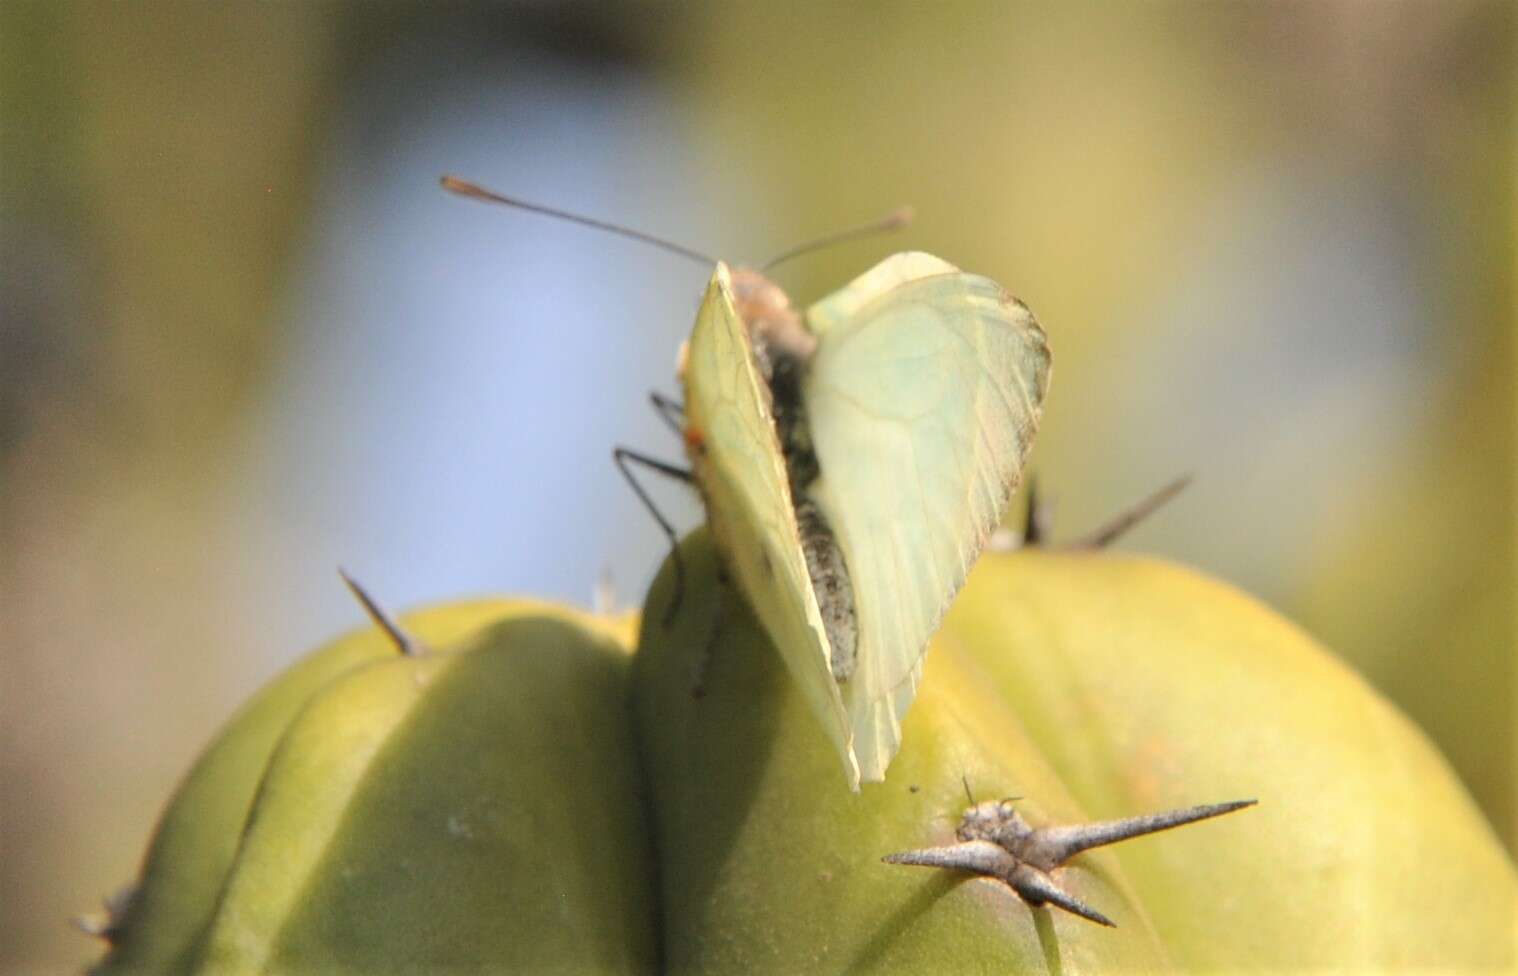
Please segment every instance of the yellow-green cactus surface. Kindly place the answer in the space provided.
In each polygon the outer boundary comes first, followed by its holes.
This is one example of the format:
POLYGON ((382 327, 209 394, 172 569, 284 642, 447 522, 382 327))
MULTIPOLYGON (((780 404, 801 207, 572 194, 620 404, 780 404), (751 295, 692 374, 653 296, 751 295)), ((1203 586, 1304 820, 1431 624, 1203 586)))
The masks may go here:
POLYGON ((402 619, 432 649, 406 657, 375 627, 319 649, 256 696, 209 747, 172 800, 151 846, 137 896, 120 920, 99 973, 856 972, 1048 973, 1513 969, 1518 882, 1502 849, 1441 758, 1400 714, 1297 629, 1235 590, 1160 562, 1092 553, 1029 550, 983 558, 935 641, 901 751, 884 782, 852 795, 837 780, 835 755, 740 596, 722 582, 705 533, 686 540, 687 588, 667 627, 672 572, 655 582, 632 656, 629 625, 528 602, 447 605, 402 619), (951 842, 970 789, 977 801, 1012 796, 1029 823, 1073 823, 1254 796, 1258 807, 1080 855, 1054 873, 1062 887, 1117 922, 1115 930, 1021 900, 1001 882, 882 862, 883 855, 951 842))
POLYGON ((827 746, 755 623, 735 598, 717 621, 713 553, 698 537, 684 548, 692 582, 672 630, 659 625, 671 583, 667 573, 651 593, 635 664, 638 711, 659 848, 664 954, 670 972, 1121 972, 1513 970, 1518 920, 1518 879, 1494 835, 1441 757, 1401 714, 1292 624, 1228 586, 1156 561, 1099 553, 1028 550, 982 558, 933 645, 918 701, 906 721, 904 745, 886 780, 854 798, 837 788, 827 746), (1108 930, 1052 908, 1030 909, 998 882, 879 863, 883 854, 952 841, 968 781, 977 801, 1015 795, 1032 823, 1077 822, 1253 797, 1257 807, 1079 856, 1058 874, 1062 885, 1119 923, 1108 930), (709 640, 703 698, 688 694, 709 640))
POLYGON ((631 736, 625 627, 537 604, 495 601, 437 607, 402 620, 431 650, 406 657, 374 627, 326 646, 278 678, 229 723, 179 788, 154 838, 139 891, 122 917, 117 942, 98 973, 226 973, 647 972, 656 965, 652 865, 636 751, 631 736))

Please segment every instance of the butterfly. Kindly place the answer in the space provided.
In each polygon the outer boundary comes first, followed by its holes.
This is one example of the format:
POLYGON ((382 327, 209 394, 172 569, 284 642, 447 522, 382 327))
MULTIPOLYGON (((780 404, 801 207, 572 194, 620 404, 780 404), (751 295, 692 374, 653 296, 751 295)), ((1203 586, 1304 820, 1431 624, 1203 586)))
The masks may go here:
POLYGON ((901 743, 901 722, 916 694, 928 641, 1009 502, 1036 432, 1050 376, 1049 344, 1031 312, 994 283, 922 252, 892 256, 798 315, 778 287, 757 273, 718 265, 705 294, 683 362, 687 448, 719 550, 839 754, 850 786, 881 779, 901 743))
MULTIPOLYGON (((843 288, 800 312, 763 272, 716 263, 677 371, 684 388, 682 438, 719 552, 839 756, 849 789, 882 779, 901 742, 901 724, 916 694, 928 642, 1010 501, 1036 433, 1050 377, 1051 359, 1046 336, 1028 307, 993 282, 924 252, 902 252, 887 258, 843 288)), ((640 238, 700 259, 703 255, 636 232, 529 204, 526 208, 640 238)), ((523 203, 447 177, 443 185, 454 192, 519 206, 523 203)), ((686 472, 624 452, 671 475, 686 472)))

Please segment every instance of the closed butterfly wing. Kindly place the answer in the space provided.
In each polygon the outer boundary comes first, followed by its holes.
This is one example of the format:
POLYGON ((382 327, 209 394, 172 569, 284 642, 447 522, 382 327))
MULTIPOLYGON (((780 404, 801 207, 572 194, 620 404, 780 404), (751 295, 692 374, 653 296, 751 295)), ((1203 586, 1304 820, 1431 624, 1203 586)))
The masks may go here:
POLYGON ((770 408, 770 398, 754 362, 746 330, 734 306, 729 270, 719 263, 704 298, 686 352, 683 370, 687 432, 693 465, 706 505, 709 525, 732 574, 840 754, 850 788, 858 790, 859 771, 852 748, 851 730, 838 687, 831 676, 826 635, 806 566, 784 464, 770 408))
POLYGON ((924 253, 898 253, 807 311, 807 324, 820 340, 802 389, 821 473, 810 492, 833 528, 852 580, 859 631, 856 671, 841 688, 863 781, 880 780, 901 742, 900 724, 915 695, 926 645, 1009 502, 1037 428, 1051 369, 1045 335, 1028 309, 994 283, 924 253))

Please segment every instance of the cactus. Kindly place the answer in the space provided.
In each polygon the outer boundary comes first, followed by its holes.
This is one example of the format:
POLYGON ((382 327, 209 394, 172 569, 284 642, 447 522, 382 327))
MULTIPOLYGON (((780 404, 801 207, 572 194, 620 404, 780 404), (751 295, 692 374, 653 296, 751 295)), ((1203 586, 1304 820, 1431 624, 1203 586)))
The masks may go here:
POLYGON ((1512 967, 1518 882, 1505 854, 1441 759, 1399 714, 1296 629, 1234 590, 1162 563, 1091 552, 1023 550, 982 559, 936 640, 888 780, 852 795, 837 782, 836 759, 755 618, 720 573, 705 532, 684 541, 685 595, 666 625, 674 572, 667 566, 651 590, 632 657, 625 626, 538 604, 466 603, 405 617, 395 636, 432 649, 402 656, 381 622, 311 655, 259 694, 210 747, 172 801, 152 846, 138 895, 114 926, 101 973, 152 972, 1066 972, 1512 967), (1182 829, 1074 854, 1070 842, 1108 841, 1125 830, 1065 827, 1257 795, 1258 808, 1182 829), (995 846, 1002 874, 900 867, 881 858, 923 864, 964 843, 995 846), (1061 897, 1117 925, 1110 929, 1054 907, 1061 897), (1009 857, 1037 869, 1012 880, 1009 857))
POLYGON ((987 557, 946 621, 940 643, 964 653, 1027 730, 1087 817, 1110 817, 1248 795, 1260 803, 1242 819, 1111 848, 1178 963, 1189 969, 1511 969, 1515 963, 1518 881, 1499 841, 1443 757, 1398 710, 1296 626, 1230 586, 1156 560, 1109 553, 1034 550, 987 557))
POLYGON ((811 728, 781 665, 746 611, 712 582, 711 549, 692 538, 683 553, 694 582, 670 631, 657 622, 671 589, 663 578, 650 595, 635 663, 635 687, 660 860, 664 956, 671 972, 1027 972, 1459 969, 1512 968, 1518 879, 1492 832, 1440 756, 1399 713, 1296 628, 1229 587, 1163 563, 1099 552, 1024 550, 982 558, 929 652, 920 697, 905 722, 903 748, 886 781, 851 799, 834 788, 825 738, 811 728), (1016 806, 1030 825, 1073 824, 1255 796, 1260 805, 1227 817, 1081 854, 1051 873, 1062 889, 1117 922, 1111 930, 1050 907, 1031 907, 1002 881, 882 864, 880 858, 911 849, 950 845, 966 805, 965 780, 980 796, 1023 796, 1016 806), (689 673, 711 640, 703 698, 688 695, 689 673))
POLYGON ((114 944, 96 973, 433 972, 443 969, 507 968, 519 971, 646 972, 655 962, 650 860, 635 749, 627 734, 627 660, 621 626, 532 603, 494 601, 442 607, 409 617, 405 626, 432 650, 403 655, 380 629, 368 629, 319 650, 265 688, 221 733, 172 800, 152 845, 136 898, 114 928, 114 944))

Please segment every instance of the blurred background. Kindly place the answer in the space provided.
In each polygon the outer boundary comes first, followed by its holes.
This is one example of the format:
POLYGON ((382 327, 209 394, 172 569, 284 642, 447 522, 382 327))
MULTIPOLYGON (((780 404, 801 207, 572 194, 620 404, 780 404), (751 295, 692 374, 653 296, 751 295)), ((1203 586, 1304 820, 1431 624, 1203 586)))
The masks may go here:
MULTIPOLYGON (((1057 499, 1056 535, 1076 535, 1184 471, 1195 485, 1123 544, 1227 577, 1297 620, 1398 703, 1437 740, 1511 849, 1514 841, 1515 548, 1516 7, 1506 2, 762 5, 691 3, 610 9, 542 0, 492 7, 359 4, 14 3, 0 4, 0 739, 0 972, 76 969, 99 950, 65 922, 132 877, 157 812, 180 774, 232 707, 307 648, 363 620, 334 573, 342 563, 393 607, 500 590, 588 603, 603 571, 633 605, 665 552, 661 536, 609 463, 613 443, 678 460, 681 448, 645 406, 649 389, 673 390, 673 363, 709 269, 616 238, 450 197, 436 187, 443 172, 638 228, 741 262, 912 202, 920 219, 900 237, 842 246, 787 266, 779 278, 800 302, 821 296, 893 249, 920 247, 999 280, 1035 308, 1055 348, 1055 377, 1033 463, 1042 489, 1057 499)), ((679 486, 654 486, 662 505, 685 528, 701 515, 679 486)))

